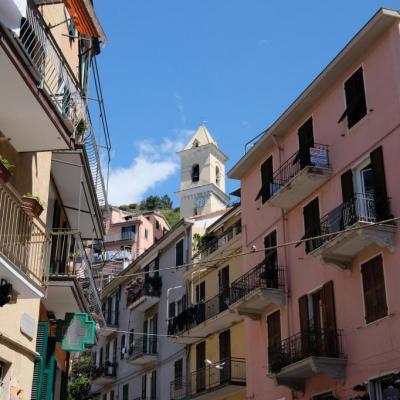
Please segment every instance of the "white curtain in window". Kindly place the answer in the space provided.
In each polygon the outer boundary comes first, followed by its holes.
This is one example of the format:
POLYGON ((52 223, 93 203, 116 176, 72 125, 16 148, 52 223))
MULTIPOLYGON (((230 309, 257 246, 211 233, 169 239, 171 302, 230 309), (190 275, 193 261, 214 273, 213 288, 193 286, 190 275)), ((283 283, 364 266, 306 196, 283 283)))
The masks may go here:
POLYGON ((7 27, 12 30, 18 35, 20 31, 21 19, 26 17, 27 0, 0 0, 0 21, 7 27))

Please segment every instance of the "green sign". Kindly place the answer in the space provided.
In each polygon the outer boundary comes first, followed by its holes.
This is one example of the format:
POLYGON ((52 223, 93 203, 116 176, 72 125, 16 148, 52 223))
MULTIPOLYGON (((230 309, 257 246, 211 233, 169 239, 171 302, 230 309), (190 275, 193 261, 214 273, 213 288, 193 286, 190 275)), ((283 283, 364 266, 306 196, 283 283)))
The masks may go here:
POLYGON ((58 332, 57 336, 60 338, 62 351, 84 351, 86 345, 93 345, 95 340, 95 322, 90 320, 88 314, 84 313, 66 313, 64 321, 58 321, 57 328, 58 326, 58 332))

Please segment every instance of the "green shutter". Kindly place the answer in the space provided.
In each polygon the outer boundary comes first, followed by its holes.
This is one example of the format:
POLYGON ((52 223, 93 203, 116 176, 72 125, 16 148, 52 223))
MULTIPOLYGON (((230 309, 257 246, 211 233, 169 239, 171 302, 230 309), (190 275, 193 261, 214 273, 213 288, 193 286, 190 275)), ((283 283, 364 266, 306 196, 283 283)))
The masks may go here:
POLYGON ((39 322, 38 324, 36 344, 36 351, 40 355, 35 357, 34 364, 34 368, 31 400, 40 400, 43 398, 42 394, 44 385, 43 385, 45 366, 46 368, 46 361, 48 342, 48 334, 49 326, 48 322, 39 322))

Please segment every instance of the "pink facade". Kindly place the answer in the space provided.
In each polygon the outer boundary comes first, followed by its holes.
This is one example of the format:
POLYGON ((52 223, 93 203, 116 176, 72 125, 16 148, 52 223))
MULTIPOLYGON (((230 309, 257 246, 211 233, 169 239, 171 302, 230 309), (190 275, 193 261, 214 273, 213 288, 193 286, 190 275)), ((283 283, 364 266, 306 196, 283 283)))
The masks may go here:
MULTIPOLYGON (((385 9, 376 15, 301 96, 237 164, 230 173, 231 177, 241 180, 242 207, 242 230, 243 252, 250 251, 254 244, 259 250, 264 248, 264 238, 275 229, 277 245, 295 241, 305 236, 304 207, 318 197, 319 219, 329 225, 320 224, 309 236, 359 227, 359 230, 327 239, 319 248, 306 254, 305 245, 280 247, 277 251, 278 265, 285 267, 284 290, 287 298, 284 305, 270 303, 257 318, 246 318, 247 368, 247 395, 249 399, 312 398, 326 393, 339 399, 349 399, 364 394, 353 390, 356 385, 369 384, 370 398, 380 398, 378 392, 386 390, 385 382, 380 386, 375 379, 400 371, 400 300, 399 294, 400 270, 399 233, 393 225, 387 224, 387 230, 380 230, 375 214, 380 206, 374 203, 383 181, 376 182, 378 176, 384 176, 391 215, 400 216, 399 162, 400 140, 400 30, 398 14, 385 9), (296 187, 295 176, 263 203, 262 198, 255 200, 261 188, 261 165, 272 155, 273 175, 291 157, 299 151, 298 129, 312 116, 314 148, 319 144, 328 145, 329 163, 321 174, 320 184, 316 184, 312 172, 296 187), (335 321, 335 348, 340 340, 343 347, 332 349, 326 333, 322 334, 323 349, 321 353, 301 356, 290 361, 280 359, 280 365, 272 371, 267 349, 273 339, 269 337, 268 315, 280 309, 281 355, 288 349, 283 346, 298 344, 305 354, 304 327, 302 323, 301 298, 308 294, 308 319, 316 326, 327 331, 335 321), (344 203, 345 192, 343 175, 350 170, 353 181, 354 198, 365 189, 371 162, 375 191, 369 208, 368 198, 360 203, 367 217, 351 226, 343 223, 344 213, 341 207, 337 226, 332 222, 335 217, 333 210, 344 203), (378 255, 382 255, 384 286, 372 289, 381 296, 373 307, 383 310, 382 292, 386 298, 387 309, 371 322, 366 322, 366 309, 367 289, 361 272, 362 264, 378 255), (349 113, 339 124, 338 121, 346 109, 345 83, 361 66, 366 102, 366 114, 352 128, 348 127, 349 113), (328 300, 322 289, 322 300, 315 300, 318 289, 332 281, 333 295, 328 300), (382 147, 384 170, 373 170, 376 164, 373 151, 382 147), (320 359, 314 372, 310 372, 309 358, 314 355, 320 359), (279 206, 285 190, 287 201, 295 204, 288 208, 279 206), (302 332, 299 341, 284 341, 302 332), (365 240, 359 238, 371 227, 365 240), (320 304, 322 311, 316 311, 315 304, 320 304), (352 248, 344 250, 346 240, 352 248)), ((244 272, 249 271, 264 259, 264 252, 257 252, 243 257, 244 272)), ((276 190, 276 180, 267 190, 276 190)))

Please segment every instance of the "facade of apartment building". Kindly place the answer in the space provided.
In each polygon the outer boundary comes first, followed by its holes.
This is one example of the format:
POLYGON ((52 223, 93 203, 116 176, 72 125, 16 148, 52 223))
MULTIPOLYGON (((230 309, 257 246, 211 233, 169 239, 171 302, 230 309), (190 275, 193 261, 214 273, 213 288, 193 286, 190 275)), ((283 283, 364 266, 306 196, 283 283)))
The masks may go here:
POLYGON ((189 262, 191 251, 191 222, 183 219, 117 276, 112 281, 102 292, 103 310, 108 328, 100 330, 100 338, 94 349, 94 362, 96 366, 92 390, 101 400, 109 400, 117 398, 126 400, 135 399, 163 399, 166 393, 169 393, 169 382, 178 374, 186 369, 186 355, 184 346, 171 343, 168 337, 167 303, 172 304, 178 309, 182 309, 186 303, 185 295, 186 291, 182 284, 182 270, 179 266, 189 262), (171 270, 171 266, 177 266, 171 270))
POLYGON ((93 257, 93 266, 97 284, 100 290, 110 282, 113 277, 119 273, 163 236, 170 228, 168 222, 161 214, 156 211, 151 211, 134 213, 122 210, 114 207, 111 207, 103 212, 105 223, 105 232, 104 240, 100 242, 98 247, 95 246, 93 257))
POLYGON ((83 323, 92 326, 89 320, 95 313, 98 323, 102 324, 101 307, 86 254, 85 240, 102 239, 104 232, 100 207, 107 205, 97 146, 87 107, 88 86, 91 58, 99 52, 99 43, 106 40, 90 1, 66 2, 60 1, 40 2, 4 0, 0 6, 0 83, 1 87, 0 134, 1 173, 0 180, 0 322, 0 398, 51 399, 65 395, 69 365, 69 351, 61 339, 66 333, 57 336, 56 331, 65 321, 68 327, 67 313, 81 313, 89 319, 83 323), (7 171, 5 159, 14 167, 7 171), (41 204, 31 197, 29 193, 41 200, 41 204))
POLYGON ((172 307, 169 313, 169 333, 173 336, 172 341, 187 345, 188 368, 185 374, 171 382, 170 398, 174 400, 184 400, 193 398, 204 399, 245 399, 246 372, 243 316, 231 308, 234 296, 232 285, 242 275, 240 203, 230 209, 221 217, 207 228, 204 235, 195 237, 195 252, 192 258, 192 265, 187 268, 183 275, 187 289, 188 307, 179 313, 172 307))
POLYGON ((399 398, 399 303, 397 283, 399 279, 398 262, 399 255, 397 222, 390 219, 400 215, 400 196, 396 169, 400 139, 400 37, 399 33, 400 13, 382 8, 372 18, 275 123, 258 140, 228 174, 241 182, 242 218, 242 236, 244 268, 256 284, 238 304, 246 316, 246 332, 247 398, 295 399, 371 398, 376 399, 399 398), (298 241, 297 245, 280 245, 298 241))

